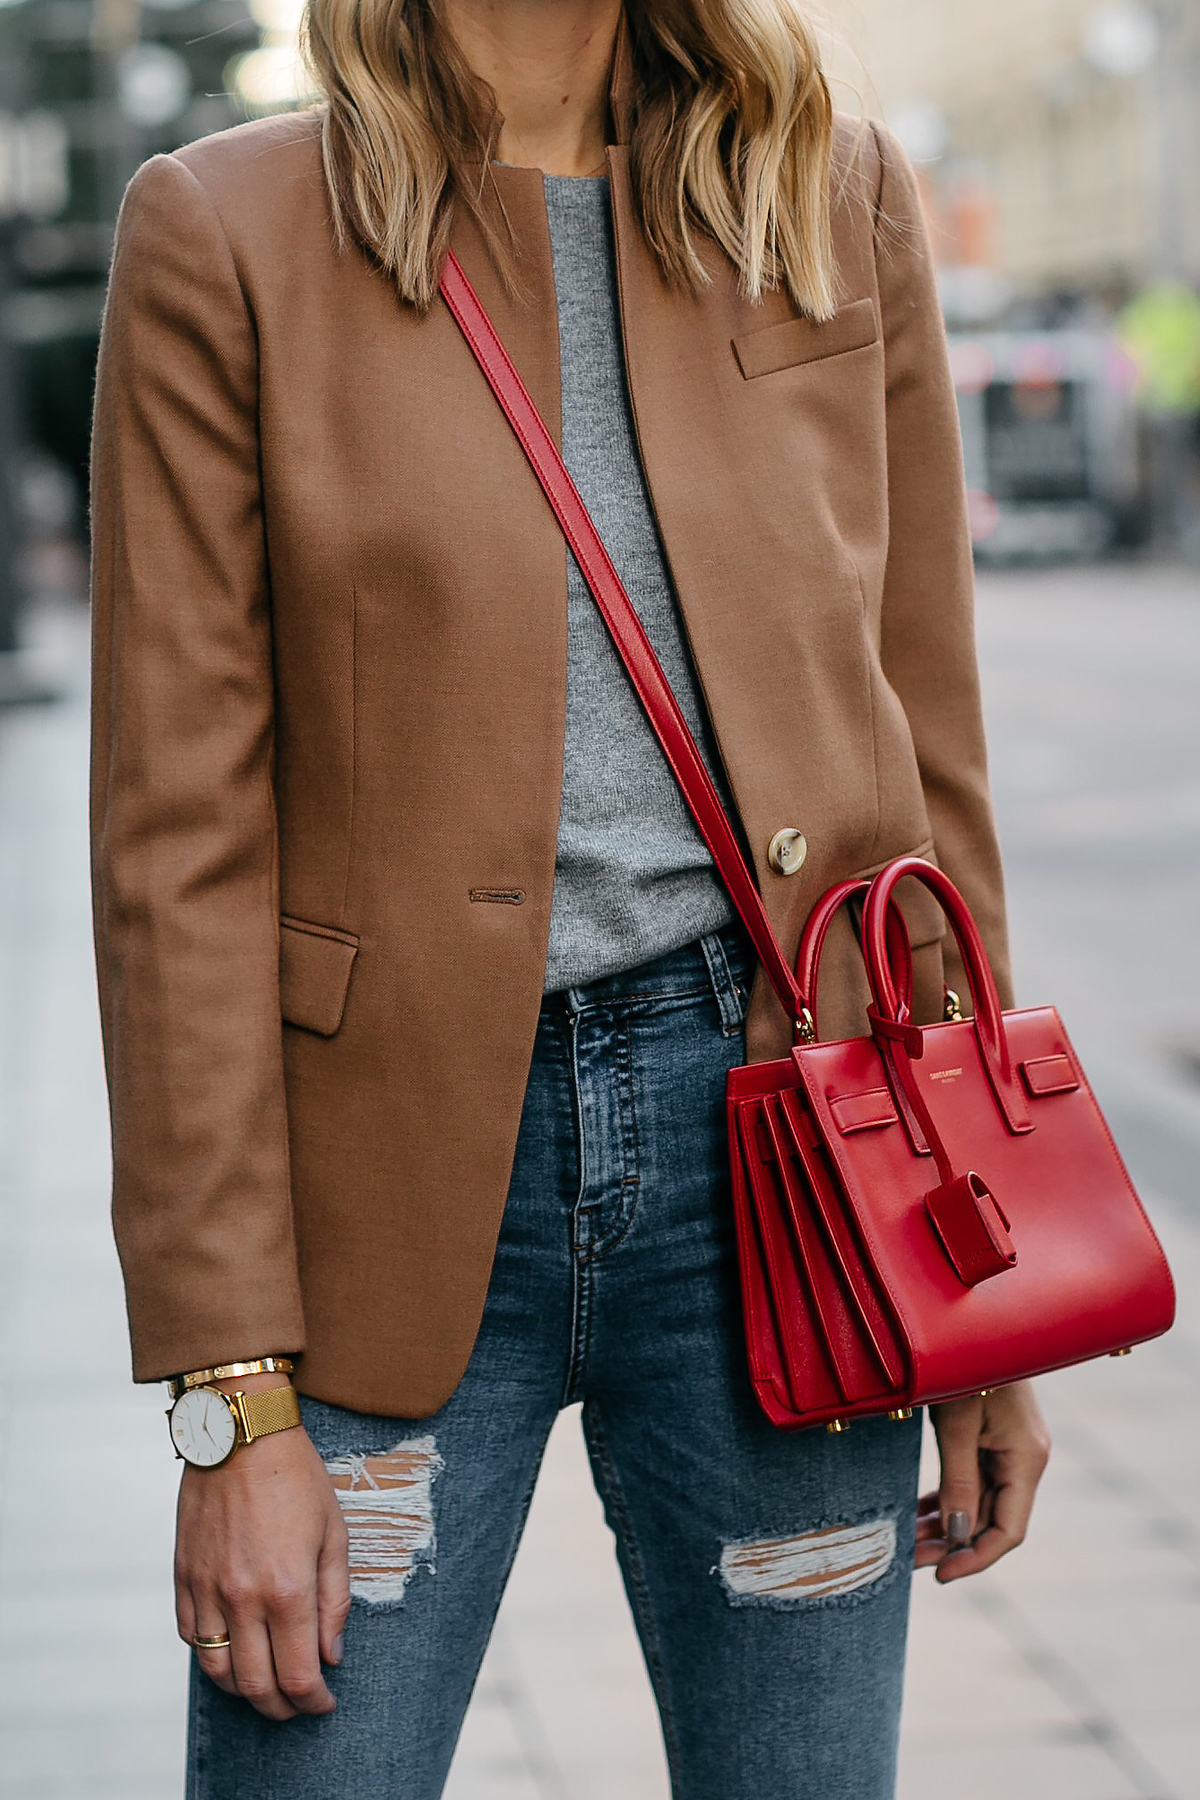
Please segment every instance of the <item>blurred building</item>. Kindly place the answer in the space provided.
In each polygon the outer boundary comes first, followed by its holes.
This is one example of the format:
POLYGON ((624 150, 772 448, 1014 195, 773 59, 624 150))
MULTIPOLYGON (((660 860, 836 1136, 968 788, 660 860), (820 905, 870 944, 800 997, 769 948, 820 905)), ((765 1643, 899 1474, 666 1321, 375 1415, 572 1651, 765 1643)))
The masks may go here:
POLYGON ((16 347, 28 438, 78 479, 85 465, 92 371, 117 206, 127 180, 144 158, 236 122, 254 110, 291 102, 298 86, 294 36, 301 0, 55 0, 0 0, 0 213, 8 216, 7 334, 16 347))
POLYGON ((1099 297, 1118 303, 1155 278, 1174 277, 1200 284, 1200 0, 935 0, 857 0, 838 20, 853 56, 837 58, 843 74, 862 93, 865 110, 881 110, 920 168, 945 270, 948 311, 988 312, 1019 296, 1099 297))
MULTIPOLYGON (((888 119, 916 163, 937 245, 942 296, 956 351, 979 543, 1090 552, 1143 537, 1156 503, 1164 541, 1200 543, 1200 497, 1195 426, 1200 388, 1200 0, 847 0, 831 11, 844 43, 834 54, 844 98, 888 119)), ((19 533, 81 530, 95 352, 117 204, 140 161, 253 114, 303 103, 309 95, 295 40, 303 0, 0 0, 0 657, 11 647, 22 582, 8 547, 19 533), (20 470, 15 491, 3 474, 20 470)))
POLYGON ((116 214, 126 182, 144 159, 254 115, 303 102, 309 87, 295 47, 302 0, 0 0, 0 702, 24 692, 12 670, 22 604, 29 590, 46 580, 36 546, 82 538, 94 367, 116 214))
POLYGON ((835 15, 842 38, 831 58, 843 101, 887 120, 915 162, 934 239, 958 389, 977 550, 986 557, 1090 555, 1152 539, 1164 550, 1200 557, 1200 16, 1198 0, 861 0, 835 15))

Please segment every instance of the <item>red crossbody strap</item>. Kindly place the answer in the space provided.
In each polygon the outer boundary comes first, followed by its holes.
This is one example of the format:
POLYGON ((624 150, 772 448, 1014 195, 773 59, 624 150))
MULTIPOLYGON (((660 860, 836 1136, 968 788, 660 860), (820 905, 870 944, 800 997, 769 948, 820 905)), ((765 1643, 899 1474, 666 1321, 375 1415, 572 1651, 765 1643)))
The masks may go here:
POLYGON ((793 1021, 807 1012, 807 1002, 777 941, 758 890, 714 784, 638 616, 605 549, 604 544, 548 430, 459 262, 451 251, 446 258, 439 290, 509 421, 555 513, 690 810, 732 900, 747 929, 778 998, 793 1021))

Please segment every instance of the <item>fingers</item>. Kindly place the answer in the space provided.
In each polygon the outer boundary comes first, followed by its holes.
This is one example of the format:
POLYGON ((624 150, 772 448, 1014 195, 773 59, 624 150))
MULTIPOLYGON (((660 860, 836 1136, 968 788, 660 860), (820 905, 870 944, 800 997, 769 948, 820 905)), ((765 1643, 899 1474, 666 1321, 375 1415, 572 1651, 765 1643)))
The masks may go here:
POLYGON ((264 1618, 243 1616, 232 1621, 230 1634, 232 1639, 232 1669, 236 1692, 267 1718, 280 1722, 293 1718, 299 1710, 282 1690, 277 1677, 272 1651, 272 1639, 264 1618))
POLYGON ((230 1694, 237 1692, 233 1674, 230 1648, 199 1649, 194 1643, 195 1638, 230 1636, 220 1603, 213 1597, 195 1597, 188 1590, 186 1610, 182 1603, 178 1609, 180 1635, 193 1649, 202 1670, 217 1685, 230 1694))
POLYGON ((947 1548, 943 1534, 940 1494, 935 1490, 920 1496, 918 1502, 915 1541, 914 1567, 919 1568, 935 1565, 945 1553, 947 1548))
POLYGON ((199 1634, 195 1619, 195 1609, 190 1586, 177 1568, 175 1578, 176 1621, 178 1634, 184 1643, 191 1645, 194 1636, 199 1634))
POLYGON ((343 1651, 343 1630, 351 1605, 348 1556, 348 1536, 341 1509, 335 1499, 318 1561, 316 1576, 319 1651, 326 1663, 336 1666, 341 1663, 343 1651))
POLYGON ((938 1494, 943 1534, 951 1544, 964 1544, 970 1540, 976 1528, 982 1485, 979 1463, 980 1436, 983 1414, 982 1402, 976 1396, 939 1407, 934 1417, 940 1455, 941 1471, 938 1494))
POLYGON ((223 1612, 215 1597, 207 1594, 198 1596, 183 1573, 176 1569, 176 1621, 179 1636, 194 1652, 204 1673, 226 1692, 235 1692, 229 1648, 199 1650, 193 1641, 198 1637, 217 1637, 229 1635, 223 1612))
POLYGON ((315 1587, 303 1592, 274 1596, 268 1622, 270 1646, 277 1688, 290 1709, 314 1715, 335 1711, 336 1702, 325 1681, 321 1668, 315 1587))
MULTIPOLYGON (((948 1531, 944 1555, 938 1563, 936 1580, 947 1583, 982 1571, 1024 1541, 1038 1485, 1049 1458, 1049 1438, 1035 1397, 1027 1382, 996 1390, 983 1404, 975 1449, 976 1467, 986 1470, 987 1478, 975 1509, 970 1542, 956 1545, 953 1531, 948 1531)), ((947 1441, 954 1439, 959 1421, 952 1416, 954 1408, 946 1408, 947 1441)), ((949 1526, 956 1523, 946 1503, 946 1479, 942 1484, 943 1509, 949 1526)), ((926 1562, 933 1560, 927 1541, 921 1547, 926 1562)))
MULTIPOLYGON (((932 1412, 941 1465, 938 1491, 923 1496, 919 1502, 914 1567, 936 1567, 938 1581, 954 1578, 985 1517, 990 1517, 989 1504, 980 1464, 981 1439, 984 1421, 984 1408, 981 1396, 971 1396, 938 1405, 932 1412)), ((961 1573, 971 1572, 963 1565, 961 1573)))
POLYGON ((281 1722, 302 1713, 323 1714, 335 1710, 336 1702, 321 1673, 315 1590, 287 1592, 276 1589, 264 1606, 213 1596, 181 1598, 178 1610, 180 1636, 193 1648, 202 1671, 227 1693, 240 1695, 267 1717, 281 1722), (229 1635, 230 1647, 206 1649, 195 1646, 194 1638, 229 1635))
POLYGON ((935 1490, 921 1496, 918 1501, 917 1512, 917 1540, 941 1536, 942 1528, 940 1494, 935 1490))
POLYGON ((980 1572, 1023 1543, 1027 1532, 1041 1470, 1032 1460, 1015 1461, 1003 1484, 989 1490, 987 1518, 981 1521, 981 1529, 973 1544, 947 1558, 944 1568, 938 1568, 938 1581, 949 1581, 980 1572))

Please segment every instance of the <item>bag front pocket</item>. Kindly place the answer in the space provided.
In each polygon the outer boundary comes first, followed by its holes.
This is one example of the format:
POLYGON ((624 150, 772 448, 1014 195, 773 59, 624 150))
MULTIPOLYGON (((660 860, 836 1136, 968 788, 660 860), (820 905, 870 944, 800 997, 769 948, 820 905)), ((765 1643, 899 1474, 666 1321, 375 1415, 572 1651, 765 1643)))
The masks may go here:
POLYGON ((284 1022, 326 1036, 332 1036, 341 1025, 353 963, 359 949, 357 936, 286 916, 280 921, 280 964, 279 971, 281 1014, 284 1022))

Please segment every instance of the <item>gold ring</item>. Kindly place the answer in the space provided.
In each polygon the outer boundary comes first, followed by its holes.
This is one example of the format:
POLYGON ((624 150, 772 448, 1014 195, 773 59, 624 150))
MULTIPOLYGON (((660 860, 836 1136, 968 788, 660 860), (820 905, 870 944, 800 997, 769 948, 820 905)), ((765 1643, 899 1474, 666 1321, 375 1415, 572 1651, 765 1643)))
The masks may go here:
POLYGON ((197 1650, 213 1650, 230 1647, 232 1641, 228 1635, 217 1635, 213 1636, 198 1636, 193 1638, 192 1643, 197 1650))

